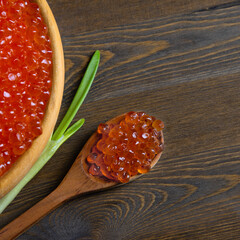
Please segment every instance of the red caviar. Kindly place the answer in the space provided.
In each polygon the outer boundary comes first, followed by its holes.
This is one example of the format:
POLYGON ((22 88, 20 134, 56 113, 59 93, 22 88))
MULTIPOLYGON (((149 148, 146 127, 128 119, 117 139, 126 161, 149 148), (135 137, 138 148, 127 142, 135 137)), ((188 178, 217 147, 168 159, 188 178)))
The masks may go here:
POLYGON ((38 5, 28 0, 0 0, 0 95, 0 176, 6 172, 16 160, 21 155, 29 148, 33 140, 42 133, 41 123, 43 119, 46 106, 50 97, 52 66, 52 53, 50 41, 47 28, 40 13, 38 5))
POLYGON ((140 173, 144 173, 149 172, 153 158, 163 150, 163 143, 162 130, 164 126, 163 122, 152 117, 143 112, 130 112, 117 124, 100 124, 97 131, 99 136, 99 139, 96 144, 92 147, 90 155, 86 158, 89 165, 89 173, 94 176, 102 177, 113 181, 125 183, 129 181, 130 177, 134 176, 140 173))

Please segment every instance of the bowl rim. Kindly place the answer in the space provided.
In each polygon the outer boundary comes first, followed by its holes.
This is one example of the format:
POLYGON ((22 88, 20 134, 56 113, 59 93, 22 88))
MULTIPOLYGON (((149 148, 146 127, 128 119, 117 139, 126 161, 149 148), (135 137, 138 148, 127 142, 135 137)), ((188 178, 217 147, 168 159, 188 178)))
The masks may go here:
POLYGON ((44 21, 48 28, 49 34, 51 41, 51 46, 53 53, 53 61, 52 84, 51 95, 46 109, 44 118, 42 124, 42 134, 35 139, 32 144, 30 148, 21 156, 18 159, 12 166, 4 175, 0 177, 0 199, 5 195, 18 184, 31 168, 38 159, 48 142, 51 136, 55 126, 57 120, 61 105, 64 87, 65 73, 63 48, 61 39, 57 24, 54 17, 52 12, 46 0, 34 0, 39 6, 44 21))

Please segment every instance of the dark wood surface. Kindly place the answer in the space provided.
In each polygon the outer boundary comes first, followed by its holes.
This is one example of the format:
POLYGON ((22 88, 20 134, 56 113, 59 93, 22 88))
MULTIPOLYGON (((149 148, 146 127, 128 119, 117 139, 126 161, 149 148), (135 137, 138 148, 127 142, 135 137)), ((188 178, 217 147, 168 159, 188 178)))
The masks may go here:
POLYGON ((95 50, 100 49, 102 58, 98 74, 87 98, 74 120, 85 117, 86 122, 82 129, 67 142, 62 147, 42 170, 23 190, 15 200, 0 217, 0 227, 4 226, 36 203, 55 189, 69 169, 86 141, 96 128, 98 124, 130 110, 142 110, 165 121, 165 150, 160 161, 150 173, 127 185, 103 192, 76 198, 61 206, 32 227, 17 239, 83 239, 87 240, 140 239, 240 239, 240 59, 240 1, 222 0, 96 0, 48 0, 58 23, 64 47, 66 66, 66 80, 64 98, 59 119, 63 117, 70 104, 90 57, 95 50))

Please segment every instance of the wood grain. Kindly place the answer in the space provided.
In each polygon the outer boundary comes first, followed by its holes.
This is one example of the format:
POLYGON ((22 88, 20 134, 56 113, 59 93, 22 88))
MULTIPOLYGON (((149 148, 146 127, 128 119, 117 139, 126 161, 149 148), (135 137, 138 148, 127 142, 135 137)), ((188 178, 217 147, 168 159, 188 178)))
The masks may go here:
POLYGON ((65 0, 48 0, 49 3, 52 8, 57 21, 59 23, 60 31, 66 35, 73 35, 87 31, 101 30, 107 27, 121 26, 126 24, 135 23, 142 21, 150 20, 162 17, 170 16, 176 14, 190 13, 196 11, 211 11, 215 9, 233 6, 239 4, 239 0, 203 0, 199 1, 179 0, 166 0, 164 1, 152 0, 90 0, 86 1, 82 0, 69 1, 65 0))
MULTIPOLYGON (((50 214, 22 235, 19 239, 156 239, 238 239, 240 235, 240 120, 240 31, 240 5, 238 1, 185 1, 186 5, 179 1, 180 6, 172 4, 172 10, 162 14, 160 6, 163 1, 137 1, 147 6, 146 10, 142 7, 134 18, 125 8, 134 9, 133 1, 99 1, 103 5, 118 6, 117 10, 111 12, 102 8, 96 16, 95 23, 87 25, 90 16, 88 11, 81 12, 81 25, 77 14, 84 1, 69 1, 49 1, 60 24, 62 35, 67 69, 63 107, 60 114, 61 119, 72 99, 88 61, 94 50, 99 49, 102 55, 101 64, 94 84, 76 119, 86 117, 86 123, 83 128, 65 144, 31 183, 26 186, 14 202, 0 218, 0 227, 5 225, 53 190, 63 178, 86 141, 96 128, 98 124, 130 110, 143 110, 165 121, 165 150, 161 159, 152 172, 130 184, 123 187, 75 199, 50 214), (110 16, 114 13, 122 14, 121 22, 113 17, 111 23, 110 16), (58 2, 71 11, 62 12, 58 2), (74 18, 68 17, 70 12, 74 18)), ((99 9, 90 4, 88 8, 97 13, 99 9)), ((167 10, 171 1, 165 1, 167 10)))

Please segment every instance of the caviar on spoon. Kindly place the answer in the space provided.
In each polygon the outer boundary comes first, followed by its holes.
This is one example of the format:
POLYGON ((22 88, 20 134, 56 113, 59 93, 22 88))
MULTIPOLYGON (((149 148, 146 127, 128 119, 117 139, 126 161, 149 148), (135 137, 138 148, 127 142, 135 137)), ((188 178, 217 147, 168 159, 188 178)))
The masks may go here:
POLYGON ((164 126, 162 121, 156 119, 142 112, 129 112, 131 113, 121 115, 112 119, 105 124, 101 124, 98 129, 89 139, 78 156, 73 165, 59 186, 51 193, 46 197, 2 229, 0 231, 0 239, 5 240, 12 239, 18 236, 28 228, 51 211, 67 200, 76 196, 91 192, 98 191, 114 187, 135 179, 150 170, 159 160, 163 150, 164 143, 162 130, 164 126), (128 151, 131 156, 128 156, 128 151), (116 151, 112 151, 114 148, 116 151))
POLYGON ((91 152, 88 156, 86 161, 88 166, 89 166, 88 171, 91 175, 105 180, 109 180, 121 183, 127 183, 130 179, 132 177, 136 175, 148 172, 152 168, 152 163, 155 157, 163 151, 163 137, 162 130, 165 126, 161 120, 157 120, 153 117, 143 112, 130 112, 106 123, 99 125, 97 131, 97 140, 91 149, 91 152))

